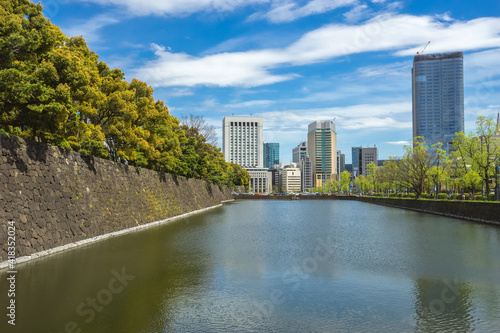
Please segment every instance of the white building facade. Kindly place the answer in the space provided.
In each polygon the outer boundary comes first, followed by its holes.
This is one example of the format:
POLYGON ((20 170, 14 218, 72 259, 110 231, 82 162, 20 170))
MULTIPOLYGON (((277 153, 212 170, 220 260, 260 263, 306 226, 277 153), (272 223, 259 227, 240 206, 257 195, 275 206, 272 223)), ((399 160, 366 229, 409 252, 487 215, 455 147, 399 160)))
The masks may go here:
POLYGON ((272 189, 272 174, 268 170, 264 168, 263 133, 263 117, 258 117, 227 116, 223 120, 223 150, 225 161, 237 164, 246 169, 249 173, 251 177, 249 187, 250 191, 256 193, 270 193, 272 189))
POLYGON ((297 193, 301 191, 301 171, 294 162, 284 166, 281 173, 282 181, 282 191, 286 193, 293 192, 297 193))
POLYGON ((231 116, 223 118, 223 150, 226 162, 235 163, 246 169, 249 168, 263 168, 263 117, 247 117, 231 116))

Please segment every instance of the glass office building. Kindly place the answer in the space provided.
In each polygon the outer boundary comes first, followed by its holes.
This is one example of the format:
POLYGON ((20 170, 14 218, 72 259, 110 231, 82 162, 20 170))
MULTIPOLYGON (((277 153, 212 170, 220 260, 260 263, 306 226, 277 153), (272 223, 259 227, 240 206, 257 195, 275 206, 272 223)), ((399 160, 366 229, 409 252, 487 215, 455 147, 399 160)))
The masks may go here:
POLYGON ((264 156, 264 168, 270 168, 280 163, 279 160, 279 143, 272 143, 264 142, 263 152, 264 156))
POLYGON ((462 51, 453 53, 422 55, 415 56, 412 71, 413 123, 413 137, 420 136, 424 137, 428 146, 441 142, 444 150, 448 153, 452 150, 452 142, 456 132, 464 131, 464 89, 463 56, 462 51))
POLYGON ((337 165, 336 161, 337 149, 337 136, 334 123, 330 121, 316 121, 308 125, 308 131, 307 150, 312 163, 313 183, 314 188, 330 182, 328 181, 337 179, 337 165))

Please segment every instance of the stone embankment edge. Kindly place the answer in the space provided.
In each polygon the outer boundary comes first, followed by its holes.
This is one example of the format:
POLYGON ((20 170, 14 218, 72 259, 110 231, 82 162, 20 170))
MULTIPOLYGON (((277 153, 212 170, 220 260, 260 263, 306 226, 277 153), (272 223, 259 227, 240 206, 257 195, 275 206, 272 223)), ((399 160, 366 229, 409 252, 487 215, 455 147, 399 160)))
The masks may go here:
MULTIPOLYGON (((394 208, 396 208, 414 211, 424 213, 453 218, 459 219, 472 222, 491 225, 500 226, 500 222, 489 220, 482 219, 469 216, 448 213, 432 210, 419 208, 411 207, 395 204, 389 204, 381 202, 373 201, 363 200, 363 198, 358 198, 357 201, 394 208)), ((394 200, 406 200, 404 199, 391 199, 394 200)), ((466 204, 468 203, 463 203, 466 204)))
POLYGON ((412 199, 385 198, 360 196, 338 196, 334 195, 312 196, 251 196, 248 195, 244 196, 238 196, 236 200, 348 200, 374 204, 389 207, 410 210, 430 214, 454 218, 477 223, 500 226, 500 203, 493 202, 459 201, 416 200, 412 199), (458 213, 452 213, 453 210, 458 213))
MULTIPOLYGON (((211 210, 223 206, 224 203, 228 203, 235 200, 226 200, 217 205, 190 212, 169 218, 145 224, 114 232, 71 243, 51 249, 39 252, 26 256, 16 258, 16 265, 24 264, 31 261, 68 250, 93 244, 98 242, 104 240, 130 233, 143 230, 161 225, 172 222, 176 220, 184 218, 211 210)), ((8 261, 0 262, 0 271, 6 269, 10 266, 8 261)))

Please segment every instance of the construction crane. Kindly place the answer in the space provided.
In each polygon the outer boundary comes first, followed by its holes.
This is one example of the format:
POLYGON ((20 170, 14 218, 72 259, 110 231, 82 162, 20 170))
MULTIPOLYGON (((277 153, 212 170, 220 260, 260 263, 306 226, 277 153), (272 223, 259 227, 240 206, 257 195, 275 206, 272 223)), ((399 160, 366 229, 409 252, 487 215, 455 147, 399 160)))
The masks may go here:
POLYGON ((426 45, 422 48, 422 50, 417 52, 417 55, 422 54, 423 54, 425 50, 426 50, 428 46, 431 42, 432 41, 428 41, 426 45))

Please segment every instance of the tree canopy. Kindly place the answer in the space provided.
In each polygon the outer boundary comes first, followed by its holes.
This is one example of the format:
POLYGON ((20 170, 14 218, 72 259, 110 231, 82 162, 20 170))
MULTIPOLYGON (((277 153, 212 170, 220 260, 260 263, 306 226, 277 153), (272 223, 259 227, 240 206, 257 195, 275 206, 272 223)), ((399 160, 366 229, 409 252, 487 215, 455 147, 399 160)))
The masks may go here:
POLYGON ((148 168, 177 175, 205 179, 220 185, 248 185, 249 174, 240 167, 226 162, 219 148, 214 145, 213 137, 205 138, 196 126, 196 122, 187 123, 181 126, 179 120, 171 115, 166 105, 153 97, 153 89, 144 82, 134 79, 130 82, 125 81, 125 74, 119 69, 111 69, 90 50, 82 37, 67 37, 42 14, 43 7, 28 0, 0 0, 0 130, 26 139, 50 143, 85 154, 105 158, 135 166, 148 168))

